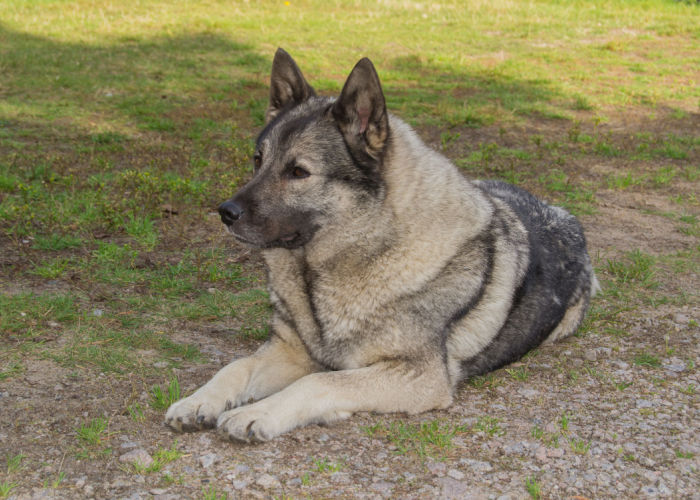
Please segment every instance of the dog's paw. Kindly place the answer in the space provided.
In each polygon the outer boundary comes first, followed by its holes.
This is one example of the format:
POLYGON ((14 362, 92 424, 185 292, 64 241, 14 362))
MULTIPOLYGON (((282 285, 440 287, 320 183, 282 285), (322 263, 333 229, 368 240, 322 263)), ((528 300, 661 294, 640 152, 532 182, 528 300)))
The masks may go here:
POLYGON ((287 430, 279 418, 277 418, 270 412, 265 410, 262 405, 257 405, 253 405, 239 408, 222 413, 219 417, 217 423, 217 430, 224 438, 235 441, 240 441, 248 443, 253 442, 262 442, 267 441, 281 434, 287 430))
POLYGON ((227 402, 221 398, 211 397, 196 393, 177 402, 170 406, 165 417, 165 424, 169 427, 179 432, 189 432, 213 427, 217 424, 217 419, 227 408, 227 402))

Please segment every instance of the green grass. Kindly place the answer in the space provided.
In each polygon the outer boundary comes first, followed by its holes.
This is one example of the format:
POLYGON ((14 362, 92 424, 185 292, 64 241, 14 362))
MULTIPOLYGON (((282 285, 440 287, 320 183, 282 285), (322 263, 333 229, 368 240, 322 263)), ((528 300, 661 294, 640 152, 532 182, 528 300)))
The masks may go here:
POLYGON ((483 432, 489 436, 501 436, 505 434, 505 432, 502 428, 500 424, 500 419, 494 417, 486 416, 482 416, 477 419, 477 423, 473 426, 475 431, 483 432))
POLYGON ((69 295, 49 294, 20 293, 15 295, 0 294, 0 335, 5 339, 13 339, 17 340, 37 337, 51 327, 47 324, 49 320, 69 326, 79 320, 80 315, 75 298, 69 295))
POLYGON ((153 462, 147 466, 138 463, 134 463, 133 466, 134 471, 139 474, 144 474, 156 472, 160 472, 164 466, 178 459, 184 455, 184 452, 177 450, 177 440, 172 443, 171 448, 159 448, 152 454, 153 462))
POLYGON ((639 353, 634 356, 633 361, 635 365, 648 367, 653 368, 657 368, 661 366, 661 362, 659 358, 655 355, 642 352, 644 353, 639 353))
POLYGON ((4 498, 8 497, 12 489, 13 490, 17 485, 17 483, 12 482, 5 480, 1 481, 0 482, 0 498, 4 498))
POLYGON ((12 474, 18 471, 23 467, 22 462, 26 457, 23 453, 19 453, 14 455, 7 455, 6 460, 6 471, 8 475, 12 474))
POLYGON ((344 464, 339 462, 332 462, 325 459, 313 459, 313 461, 316 471, 322 473, 331 473, 339 471, 343 469, 344 464))
POLYGON ((227 492, 219 492, 217 488, 213 485, 210 485, 206 488, 202 488, 202 497, 201 495, 202 500, 226 500, 229 498, 227 492))
POLYGON ((654 280, 656 259, 652 256, 644 253, 638 250, 627 253, 623 259, 607 259, 607 271, 614 277, 618 284, 623 285, 638 285, 645 288, 654 288, 659 284, 654 280))
POLYGON ((576 454, 584 455, 587 454, 590 449, 590 442, 586 441, 582 439, 571 439, 569 442, 572 451, 576 454))
POLYGON ((76 434, 80 442, 88 446, 96 446, 100 445, 108 427, 108 421, 103 418, 94 418, 89 423, 81 424, 76 430, 76 434))
MULTIPOLYGON (((594 221, 606 216, 610 199, 661 197, 641 215, 662 215, 674 237, 668 254, 610 249, 610 259, 595 263, 605 291, 595 299, 578 335, 603 335, 606 344, 635 339, 630 317, 638 307, 696 305, 697 295, 681 278, 698 272, 698 202, 694 187, 700 177, 700 137, 691 126, 700 91, 688 73, 697 52, 697 4, 669 0, 568 2, 479 2, 467 9, 457 0, 418 5, 358 0, 350 11, 343 2, 299 1, 288 6, 262 2, 244 5, 222 1, 148 4, 134 0, 112 3, 7 0, 0 5, 0 92, 8 88, 0 102, 0 376, 2 382, 22 376, 35 359, 54 362, 79 377, 104 376, 116 389, 132 425, 149 425, 148 411, 123 391, 148 391, 158 412, 180 397, 180 388, 156 386, 166 371, 209 360, 194 345, 177 341, 170 332, 187 331, 206 336, 217 331, 231 331, 225 342, 257 343, 267 338, 270 309, 258 260, 222 236, 214 209, 249 179, 254 136, 264 121, 270 65, 276 46, 287 48, 320 94, 337 94, 354 62, 366 54, 376 63, 390 110, 405 119, 471 177, 507 180, 579 215, 588 233, 599 231, 594 221)), ((378 436, 415 455, 446 457, 451 436, 475 430, 433 421, 420 424, 396 423, 375 429, 378 436)), ((523 366, 472 378, 466 390, 488 393, 509 379, 526 380, 530 372, 523 366)), ((487 436, 500 434, 507 423, 482 416, 476 427, 487 436)), ((84 457, 99 457, 106 448, 106 429, 97 446, 78 440, 84 457)), ((642 353, 634 356, 636 366, 654 368, 655 355, 642 353)), ((0 484, 5 496, 20 480, 13 475, 0 484)), ((583 369, 564 372, 572 383, 588 376, 583 369)), ((612 390, 626 390, 625 382, 607 381, 612 390)), ((544 434, 538 438, 549 444, 559 437, 544 434)), ((690 386, 678 389, 688 397, 696 393, 690 386)), ((61 479, 53 473, 47 484, 61 479)))
POLYGON ((171 405, 182 397, 178 380, 173 376, 170 380, 165 390, 164 390, 158 385, 151 387, 151 397, 150 404, 154 409, 159 410, 167 409, 171 405))
POLYGON ((525 481, 525 486, 528 493, 533 500, 538 500, 542 498, 541 493, 541 487, 539 483, 536 478, 532 477, 528 477, 525 481))
POLYGON ((396 421, 389 424, 379 423, 372 426, 363 428, 364 432, 373 437, 383 437, 395 446, 397 454, 414 454, 423 459, 428 457, 443 458, 452 446, 452 438, 469 430, 463 426, 455 425, 437 420, 432 420, 415 424, 400 421, 396 421))

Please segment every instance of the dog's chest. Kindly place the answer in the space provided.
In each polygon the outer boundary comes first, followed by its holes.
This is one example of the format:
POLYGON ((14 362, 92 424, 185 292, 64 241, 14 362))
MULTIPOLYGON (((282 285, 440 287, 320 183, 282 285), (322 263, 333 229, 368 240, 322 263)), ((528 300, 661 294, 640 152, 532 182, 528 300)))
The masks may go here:
POLYGON ((311 279, 300 262, 288 259, 268 259, 270 299, 276 313, 296 331, 313 358, 333 368, 344 369, 359 367, 371 363, 378 353, 375 349, 368 349, 368 344, 373 344, 375 339, 369 333, 378 330, 374 324, 371 305, 362 294, 354 294, 340 283, 328 281, 318 277, 311 279))

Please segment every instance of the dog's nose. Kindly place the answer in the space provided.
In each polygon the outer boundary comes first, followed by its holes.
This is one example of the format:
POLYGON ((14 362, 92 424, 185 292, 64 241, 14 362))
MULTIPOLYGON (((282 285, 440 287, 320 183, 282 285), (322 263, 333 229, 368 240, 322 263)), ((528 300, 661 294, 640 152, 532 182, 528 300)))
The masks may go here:
POLYGON ((230 200, 223 203, 218 207, 218 211, 221 217, 222 222, 228 226, 232 225, 235 221, 239 219, 243 213, 243 209, 236 203, 230 200))

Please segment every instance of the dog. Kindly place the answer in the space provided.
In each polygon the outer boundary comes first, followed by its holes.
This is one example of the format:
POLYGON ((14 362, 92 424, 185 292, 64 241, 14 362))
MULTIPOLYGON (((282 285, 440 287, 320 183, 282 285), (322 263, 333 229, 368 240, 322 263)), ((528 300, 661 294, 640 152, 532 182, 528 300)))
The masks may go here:
POLYGON ((416 413, 449 407, 459 381, 513 363, 536 346, 573 334, 579 325, 598 286, 587 250, 583 230, 576 218, 563 209, 540 201, 524 190, 499 181, 468 181, 448 159, 426 146, 406 123, 388 112, 375 66, 366 57, 356 64, 337 98, 317 96, 289 54, 279 48, 272 63, 270 97, 265 126, 256 140, 253 178, 219 208, 220 218, 237 242, 261 250, 267 269, 269 295, 273 309, 270 338, 252 355, 232 362, 191 395, 170 406, 164 423, 178 432, 214 427, 225 437, 239 442, 266 441, 302 425, 332 422, 362 411, 416 413))

